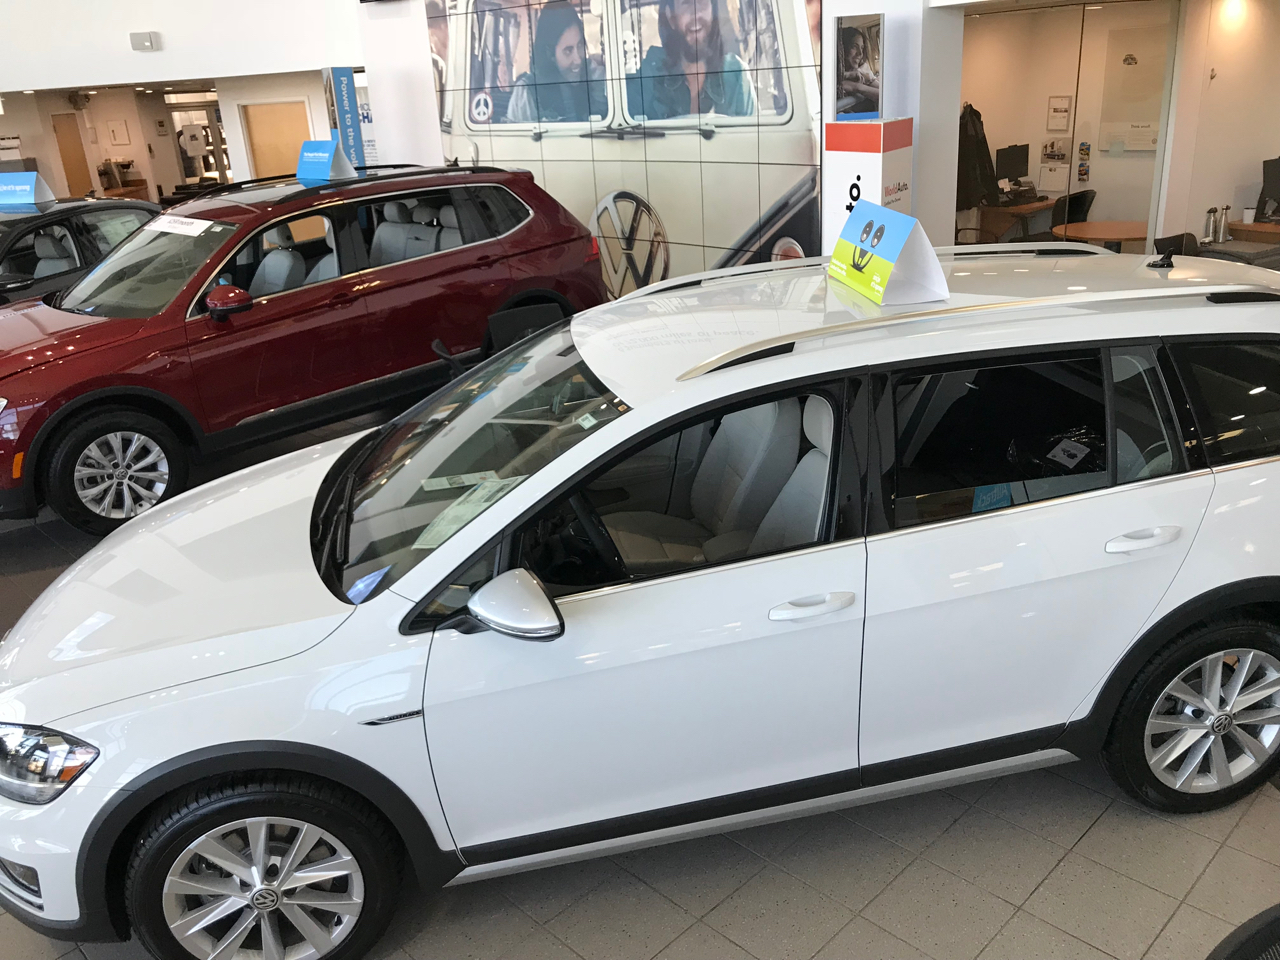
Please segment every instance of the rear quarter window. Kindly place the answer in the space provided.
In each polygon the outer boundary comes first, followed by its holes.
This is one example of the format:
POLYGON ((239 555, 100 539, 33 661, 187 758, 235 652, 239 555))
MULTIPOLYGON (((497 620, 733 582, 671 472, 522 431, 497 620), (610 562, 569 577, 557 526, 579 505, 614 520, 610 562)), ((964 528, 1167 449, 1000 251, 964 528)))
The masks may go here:
POLYGON ((1210 465, 1217 466, 1280 454, 1280 341, 1218 341, 1174 343, 1171 350, 1189 394, 1210 465))

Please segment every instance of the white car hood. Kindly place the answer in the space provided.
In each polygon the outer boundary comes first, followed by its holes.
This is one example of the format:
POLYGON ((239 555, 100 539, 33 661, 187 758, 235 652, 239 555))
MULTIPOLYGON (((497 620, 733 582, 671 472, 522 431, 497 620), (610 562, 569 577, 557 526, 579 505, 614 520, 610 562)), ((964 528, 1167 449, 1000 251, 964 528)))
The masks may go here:
POLYGON ((109 536, 60 576, 14 626, 0 647, 0 721, 42 724, 107 703, 292 656, 325 639, 355 608, 333 596, 318 576, 310 551, 309 528, 315 494, 328 469, 355 437, 346 437, 290 454, 222 478, 159 505, 109 536))

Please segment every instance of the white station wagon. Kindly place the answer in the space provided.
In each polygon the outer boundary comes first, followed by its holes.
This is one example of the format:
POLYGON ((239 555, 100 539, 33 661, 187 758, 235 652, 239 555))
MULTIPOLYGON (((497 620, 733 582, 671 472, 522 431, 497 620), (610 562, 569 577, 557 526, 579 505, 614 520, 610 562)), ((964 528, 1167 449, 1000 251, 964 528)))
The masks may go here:
POLYGON ((358 958, 385 929, 403 869, 427 886, 468 881, 1095 755, 1140 802, 1164 811, 1203 811, 1234 801, 1276 770, 1280 719, 1280 274, 1217 261, 1179 258, 1171 265, 1064 244, 939 251, 952 293, 947 302, 881 309, 828 281, 820 261, 682 278, 592 310, 516 344, 373 434, 332 441, 226 477, 157 506, 106 539, 51 586, 0 646, 0 899, 10 913, 54 937, 136 938, 163 960, 358 958))

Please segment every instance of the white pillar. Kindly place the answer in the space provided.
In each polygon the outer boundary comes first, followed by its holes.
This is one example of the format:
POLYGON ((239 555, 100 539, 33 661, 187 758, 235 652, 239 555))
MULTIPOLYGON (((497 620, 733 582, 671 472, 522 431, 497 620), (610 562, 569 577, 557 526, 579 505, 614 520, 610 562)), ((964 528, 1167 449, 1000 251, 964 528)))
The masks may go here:
POLYGON ((930 0, 825 0, 822 9, 822 60, 832 68, 822 70, 824 122, 835 121, 836 17, 884 12, 883 63, 881 115, 885 118, 914 118, 914 161, 911 189, 913 195, 910 213, 920 221, 933 245, 954 244, 961 72, 963 49, 963 7, 929 6, 930 0))
POLYGON ((425 4, 424 0, 384 0, 384 2, 359 4, 359 19, 368 88, 380 163, 418 163, 426 165, 440 165, 444 162, 425 4))

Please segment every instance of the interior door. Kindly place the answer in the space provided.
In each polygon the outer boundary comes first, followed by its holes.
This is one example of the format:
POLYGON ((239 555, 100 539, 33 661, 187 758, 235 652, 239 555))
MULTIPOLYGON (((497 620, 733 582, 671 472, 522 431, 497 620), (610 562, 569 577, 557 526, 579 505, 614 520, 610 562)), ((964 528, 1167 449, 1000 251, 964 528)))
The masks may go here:
POLYGON ((260 178, 292 173, 296 167, 301 144, 312 137, 306 102, 300 100, 270 103, 244 104, 241 109, 254 177, 260 178))
POLYGON ((897 376, 879 407, 886 448, 898 451, 892 514, 897 530, 868 540, 867 615, 863 667, 861 748, 865 776, 876 782, 876 765, 959 746, 1030 734, 1012 752, 1044 747, 1135 639, 1182 564, 1202 519, 1215 481, 1207 471, 1184 472, 1181 443, 1168 415, 1168 404, 1150 348, 1137 347, 1044 360, 1001 360, 897 376))
POLYGON ((86 159, 84 148, 75 114, 54 114, 51 118, 67 185, 68 196, 75 197, 86 196, 95 189, 86 159))
MULTIPOLYGON (((432 641, 425 702, 427 737, 440 796, 455 839, 464 848, 650 812, 845 771, 856 777, 859 673, 865 545, 859 539, 560 599, 566 632, 551 643, 526 642, 490 632, 467 635, 439 628, 432 641), (854 602, 833 612, 801 620, 771 620, 770 610, 827 591, 853 593, 854 602)), ((686 822, 717 815, 708 811, 668 812, 686 822)), ((749 808, 770 802, 739 798, 749 808)))

